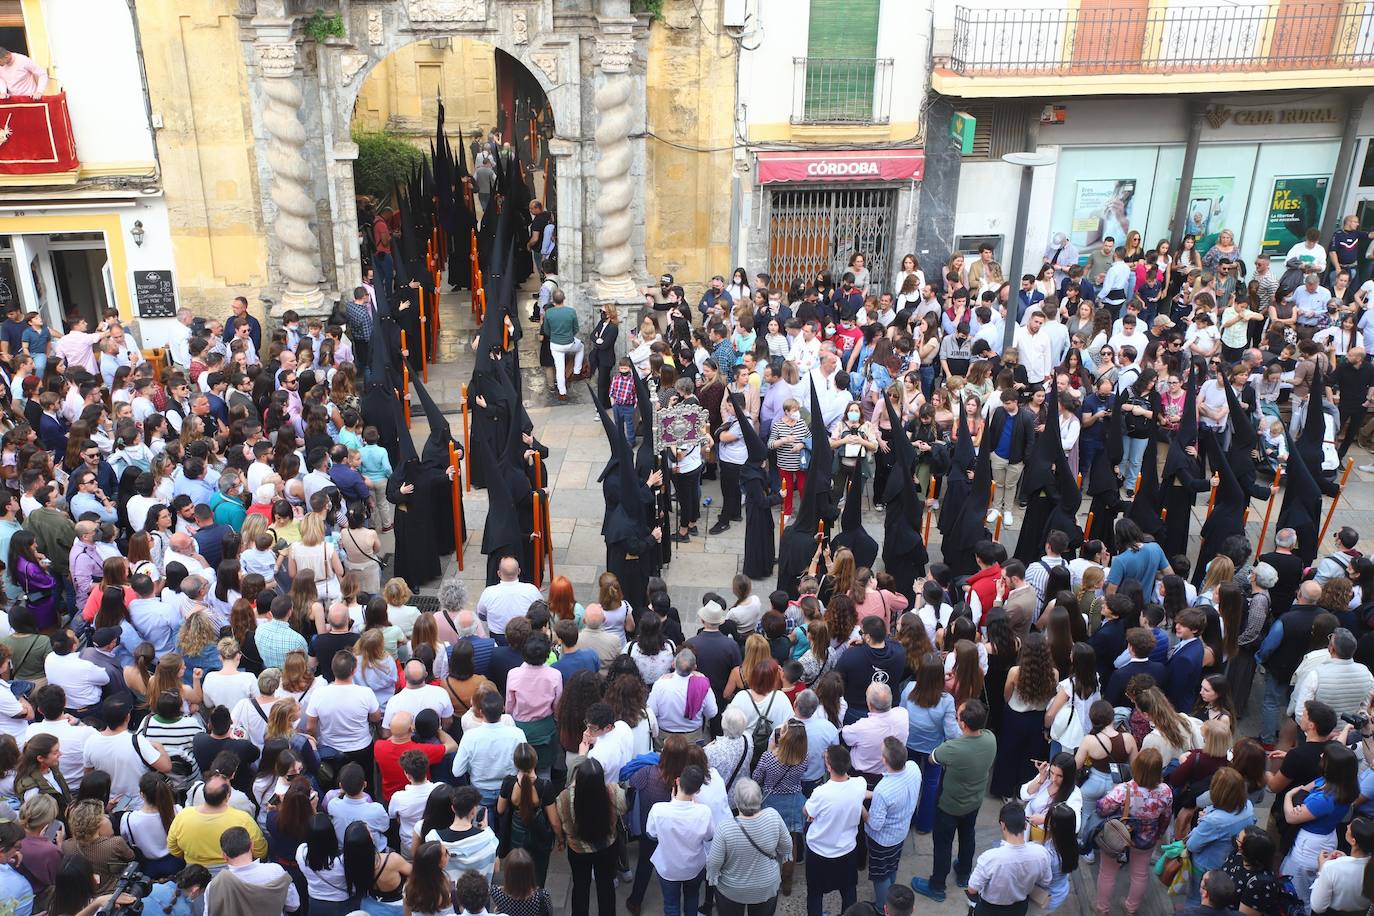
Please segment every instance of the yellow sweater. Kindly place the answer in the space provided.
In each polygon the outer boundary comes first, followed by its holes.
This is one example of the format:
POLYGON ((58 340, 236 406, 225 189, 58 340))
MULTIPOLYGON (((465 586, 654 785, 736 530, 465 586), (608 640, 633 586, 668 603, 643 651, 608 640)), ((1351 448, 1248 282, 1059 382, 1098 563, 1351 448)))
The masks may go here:
POLYGON ((220 844, 221 834, 233 827, 244 827, 251 837, 254 858, 261 858, 267 854, 267 841, 253 818, 241 810, 230 808, 223 812, 208 814, 196 808, 187 808, 176 815, 167 836, 167 846, 170 854, 183 858, 188 865, 196 864, 208 867, 224 864, 224 857, 220 844))

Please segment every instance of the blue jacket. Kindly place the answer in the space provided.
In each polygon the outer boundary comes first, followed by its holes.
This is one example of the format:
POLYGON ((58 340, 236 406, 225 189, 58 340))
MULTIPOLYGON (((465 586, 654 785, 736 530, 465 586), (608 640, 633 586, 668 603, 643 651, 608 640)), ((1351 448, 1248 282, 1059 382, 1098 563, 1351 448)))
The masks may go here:
POLYGON ((1176 710, 1188 714, 1196 704, 1201 683, 1204 646, 1200 639, 1195 639, 1176 649, 1167 661, 1167 685, 1165 692, 1176 710))
POLYGON ((44 412, 40 418, 37 432, 41 443, 46 450, 53 452, 57 455, 59 460, 65 453, 67 445, 67 427, 65 423, 56 419, 44 412))
POLYGON ((1221 867, 1231 851, 1233 838, 1243 829, 1256 823, 1252 803, 1247 799, 1241 812, 1229 812, 1209 806, 1201 813, 1195 826, 1188 836, 1186 845, 1191 854, 1194 869, 1204 871, 1221 867))
POLYGON ((1102 692, 1102 696, 1115 707, 1131 705, 1125 695, 1125 690, 1131 678, 1138 675, 1145 674, 1152 676, 1161 687, 1166 683, 1167 671, 1165 665, 1151 659, 1143 662, 1133 662, 1115 670, 1111 675, 1106 687, 1102 692))

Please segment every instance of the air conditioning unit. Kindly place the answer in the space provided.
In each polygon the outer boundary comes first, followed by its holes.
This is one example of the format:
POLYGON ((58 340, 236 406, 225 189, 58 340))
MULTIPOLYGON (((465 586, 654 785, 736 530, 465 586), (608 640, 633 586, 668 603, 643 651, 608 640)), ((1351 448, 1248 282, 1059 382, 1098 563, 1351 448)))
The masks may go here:
POLYGON ((742 28, 746 25, 747 15, 747 0, 725 0, 723 5, 722 20, 724 26, 730 28, 742 28))

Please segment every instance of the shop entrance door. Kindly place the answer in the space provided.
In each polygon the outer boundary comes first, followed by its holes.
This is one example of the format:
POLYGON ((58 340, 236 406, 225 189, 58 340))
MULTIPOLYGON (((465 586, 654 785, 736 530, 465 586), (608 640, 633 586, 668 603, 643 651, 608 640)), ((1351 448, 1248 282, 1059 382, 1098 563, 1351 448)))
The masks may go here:
POLYGON ((795 278, 809 285, 820 271, 830 271, 837 286, 853 253, 864 253, 875 292, 890 291, 893 258, 892 247, 895 230, 896 189, 883 187, 845 187, 774 189, 769 196, 769 272, 776 288, 785 288, 795 278))
POLYGON ((114 302, 107 280, 108 258, 103 232, 54 234, 47 237, 47 251, 51 261, 61 315, 65 318, 84 317, 92 330, 99 323, 106 308, 114 302))

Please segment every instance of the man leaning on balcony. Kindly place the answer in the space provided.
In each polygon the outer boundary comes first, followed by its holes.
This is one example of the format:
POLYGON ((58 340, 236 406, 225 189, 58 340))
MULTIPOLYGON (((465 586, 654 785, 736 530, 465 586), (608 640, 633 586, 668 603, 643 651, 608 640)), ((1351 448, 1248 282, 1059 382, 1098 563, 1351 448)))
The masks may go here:
POLYGON ((32 59, 22 54, 0 47, 0 90, 4 98, 27 97, 38 97, 43 95, 49 80, 47 72, 36 64, 32 59))

